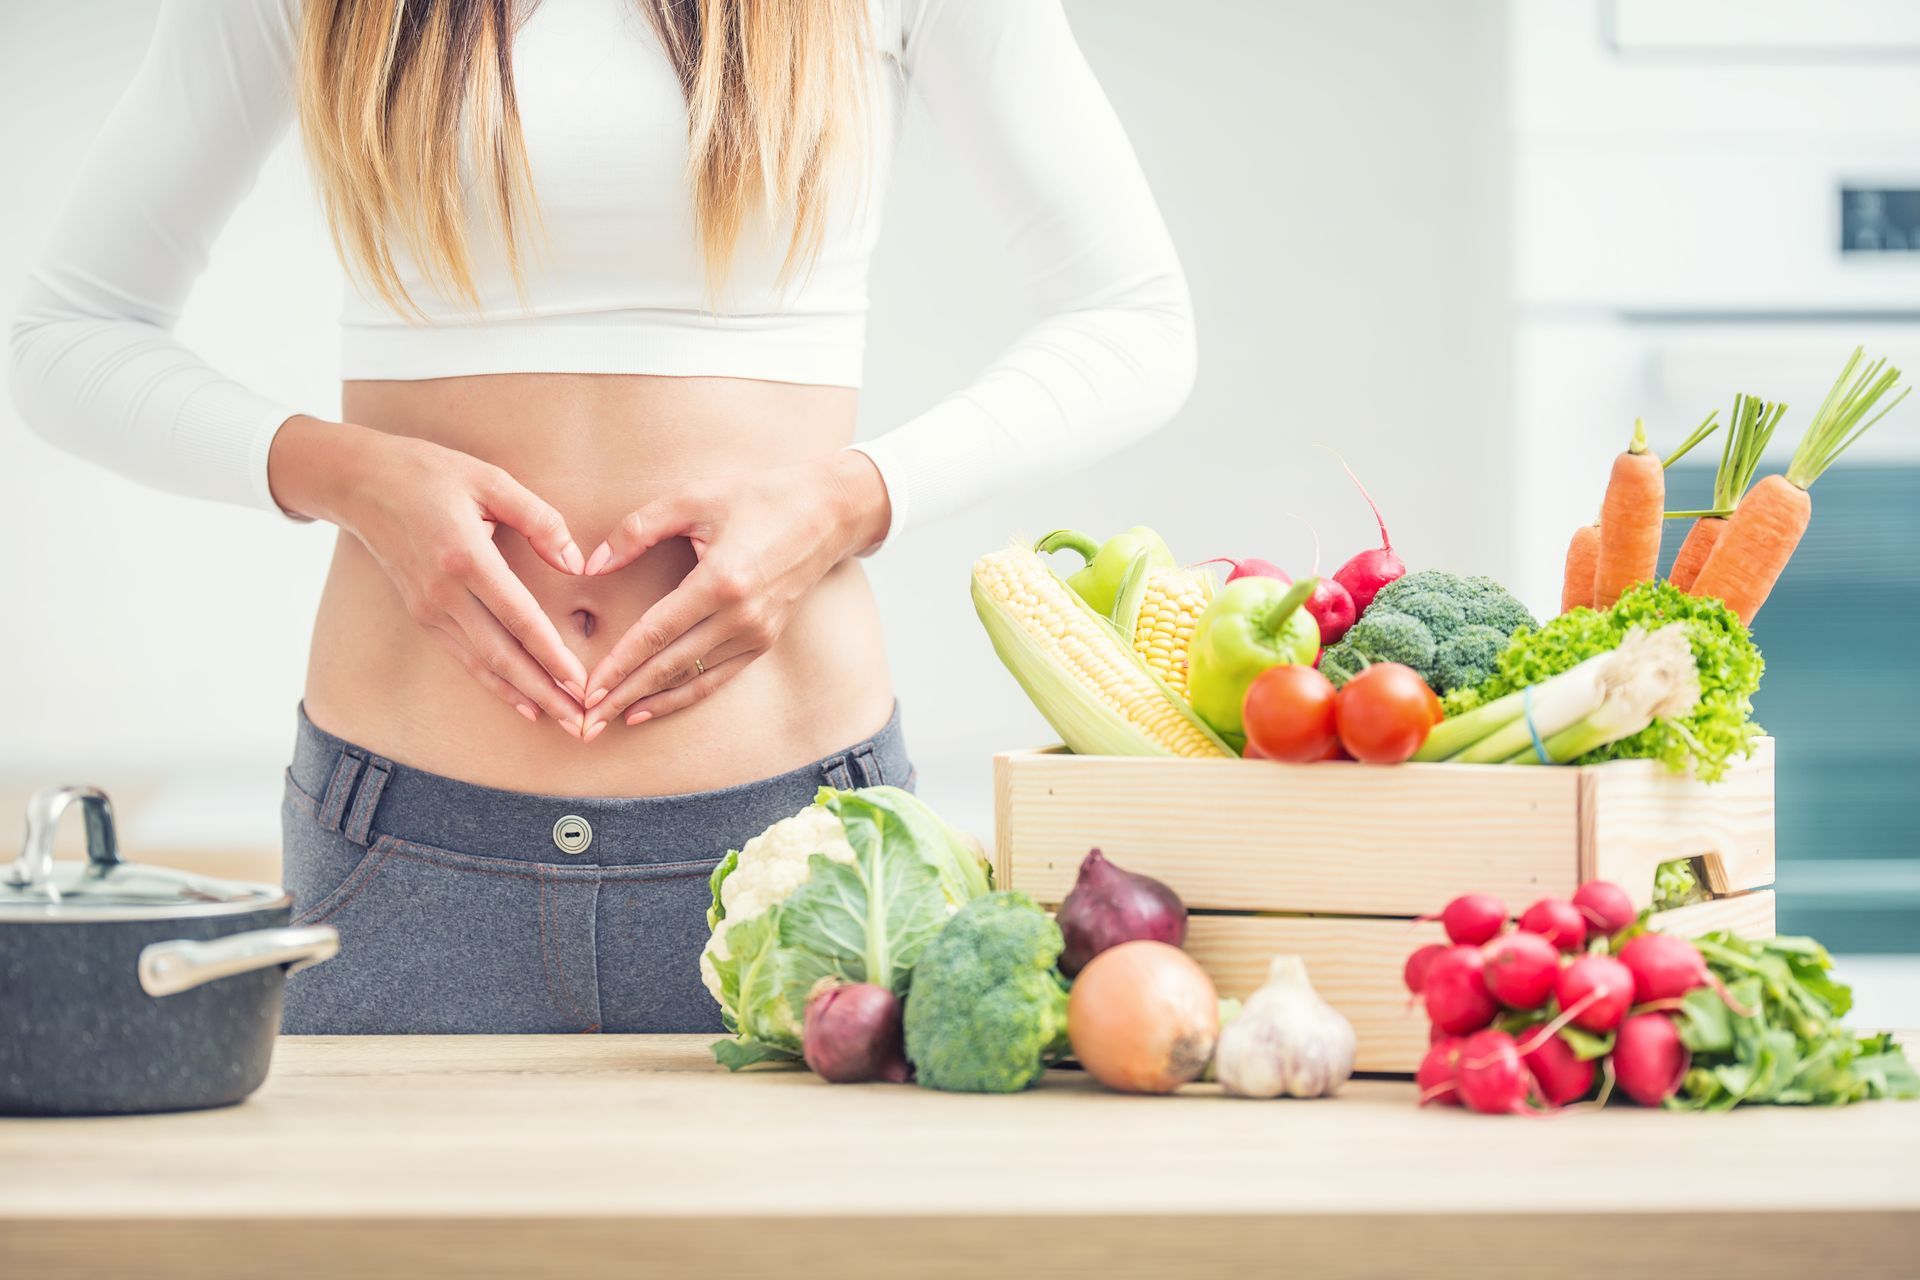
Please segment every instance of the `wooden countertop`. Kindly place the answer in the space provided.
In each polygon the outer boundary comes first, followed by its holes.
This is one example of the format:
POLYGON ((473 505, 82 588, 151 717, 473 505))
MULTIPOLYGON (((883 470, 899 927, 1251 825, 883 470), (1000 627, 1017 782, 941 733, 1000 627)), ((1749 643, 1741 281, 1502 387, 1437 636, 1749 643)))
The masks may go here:
POLYGON ((1517 1274, 1586 1257, 1680 1274, 1766 1276, 1907 1274, 1920 1242, 1920 1104, 1887 1103, 1820 1111, 1765 1107, 1712 1118, 1617 1109, 1500 1120, 1414 1106, 1410 1084, 1362 1079, 1333 1101, 1254 1103, 1197 1087, 1172 1100, 1113 1096, 1068 1071, 1017 1097, 950 1096, 903 1086, 830 1086, 801 1071, 729 1076, 711 1064, 703 1037, 283 1038, 268 1084, 241 1107, 187 1115, 0 1122, 0 1276, 500 1275, 772 1274, 799 1277, 998 1274, 1177 1277, 1284 1268, 1296 1276, 1517 1274))

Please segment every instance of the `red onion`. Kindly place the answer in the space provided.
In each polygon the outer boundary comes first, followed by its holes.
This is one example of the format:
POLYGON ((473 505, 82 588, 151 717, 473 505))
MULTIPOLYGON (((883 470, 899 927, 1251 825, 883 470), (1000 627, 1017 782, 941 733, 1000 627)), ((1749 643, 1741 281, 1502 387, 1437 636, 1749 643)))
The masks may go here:
POLYGON ((1178 947, 1185 943, 1187 917, 1185 906, 1168 886, 1153 878, 1128 872, 1110 863, 1098 848, 1091 850, 1081 864, 1075 885, 1060 905, 1055 917, 1066 943, 1058 964, 1062 975, 1072 978, 1099 953, 1125 942, 1150 939, 1178 947))
POLYGON ((880 1081, 905 1084, 912 1076, 904 1051, 901 1001, 889 989, 868 982, 830 987, 812 998, 806 1008, 803 1031, 803 1055, 807 1066, 824 1079, 838 1083, 880 1081))

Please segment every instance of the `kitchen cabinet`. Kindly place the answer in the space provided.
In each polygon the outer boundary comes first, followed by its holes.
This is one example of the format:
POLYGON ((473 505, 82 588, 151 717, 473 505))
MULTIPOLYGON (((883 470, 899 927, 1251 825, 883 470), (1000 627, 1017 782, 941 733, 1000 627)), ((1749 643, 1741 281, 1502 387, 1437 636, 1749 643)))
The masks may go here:
POLYGON ((1908 1275, 1920 1232, 1920 1104, 1883 1103, 1828 1110, 1761 1108, 1714 1117, 1591 1108, 1547 1119, 1496 1119, 1416 1106, 1410 1083, 1359 1079, 1334 1100, 1253 1102, 1195 1086, 1173 1100, 1116 1096, 1065 1070, 1018 1097, 950 1096, 903 1086, 829 1086, 798 1070, 730 1076, 713 1066, 702 1037, 283 1038, 267 1086, 237 1108, 191 1114, 61 1121, 0 1120, 0 1275, 287 1276, 778 1275, 800 1279, 863 1276, 1190 1276, 1212 1274, 1493 1276, 1588 1260, 1609 1272, 1764 1277, 1908 1275))

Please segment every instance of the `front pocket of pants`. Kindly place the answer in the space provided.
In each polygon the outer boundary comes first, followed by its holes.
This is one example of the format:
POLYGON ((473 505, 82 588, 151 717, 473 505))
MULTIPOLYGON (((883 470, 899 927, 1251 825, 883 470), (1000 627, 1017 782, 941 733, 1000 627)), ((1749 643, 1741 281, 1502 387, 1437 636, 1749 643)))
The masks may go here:
POLYGON ((314 907, 309 919, 338 929, 342 948, 337 959, 295 975, 288 985, 286 1030, 294 1032, 400 1034, 433 1033, 562 1033, 599 1030, 599 996, 593 950, 596 883, 583 869, 465 855, 380 835, 348 878, 314 907))
POLYGON ((311 923, 357 874, 368 867, 368 849, 325 827, 319 820, 320 801, 304 792, 288 772, 285 778, 282 809, 282 879, 285 888, 293 895, 294 924, 311 923))

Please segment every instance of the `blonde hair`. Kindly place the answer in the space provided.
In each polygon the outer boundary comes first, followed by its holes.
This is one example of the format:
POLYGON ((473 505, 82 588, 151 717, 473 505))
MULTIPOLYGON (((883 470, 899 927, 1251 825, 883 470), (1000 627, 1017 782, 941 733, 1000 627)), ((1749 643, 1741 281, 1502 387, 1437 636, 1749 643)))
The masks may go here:
MULTIPOLYGON (((521 280, 527 227, 539 225, 513 86, 511 47, 516 21, 514 0, 306 0, 300 39, 298 96, 301 127, 337 249, 379 297, 398 311, 421 313, 396 268, 395 247, 405 248, 435 292, 479 308, 460 165, 470 157, 476 189, 516 284, 521 280)), ((789 228, 781 280, 810 265, 825 236, 830 176, 863 145, 867 0, 638 0, 679 76, 689 114, 688 178, 710 297, 722 290, 745 222, 756 211, 789 228)))

